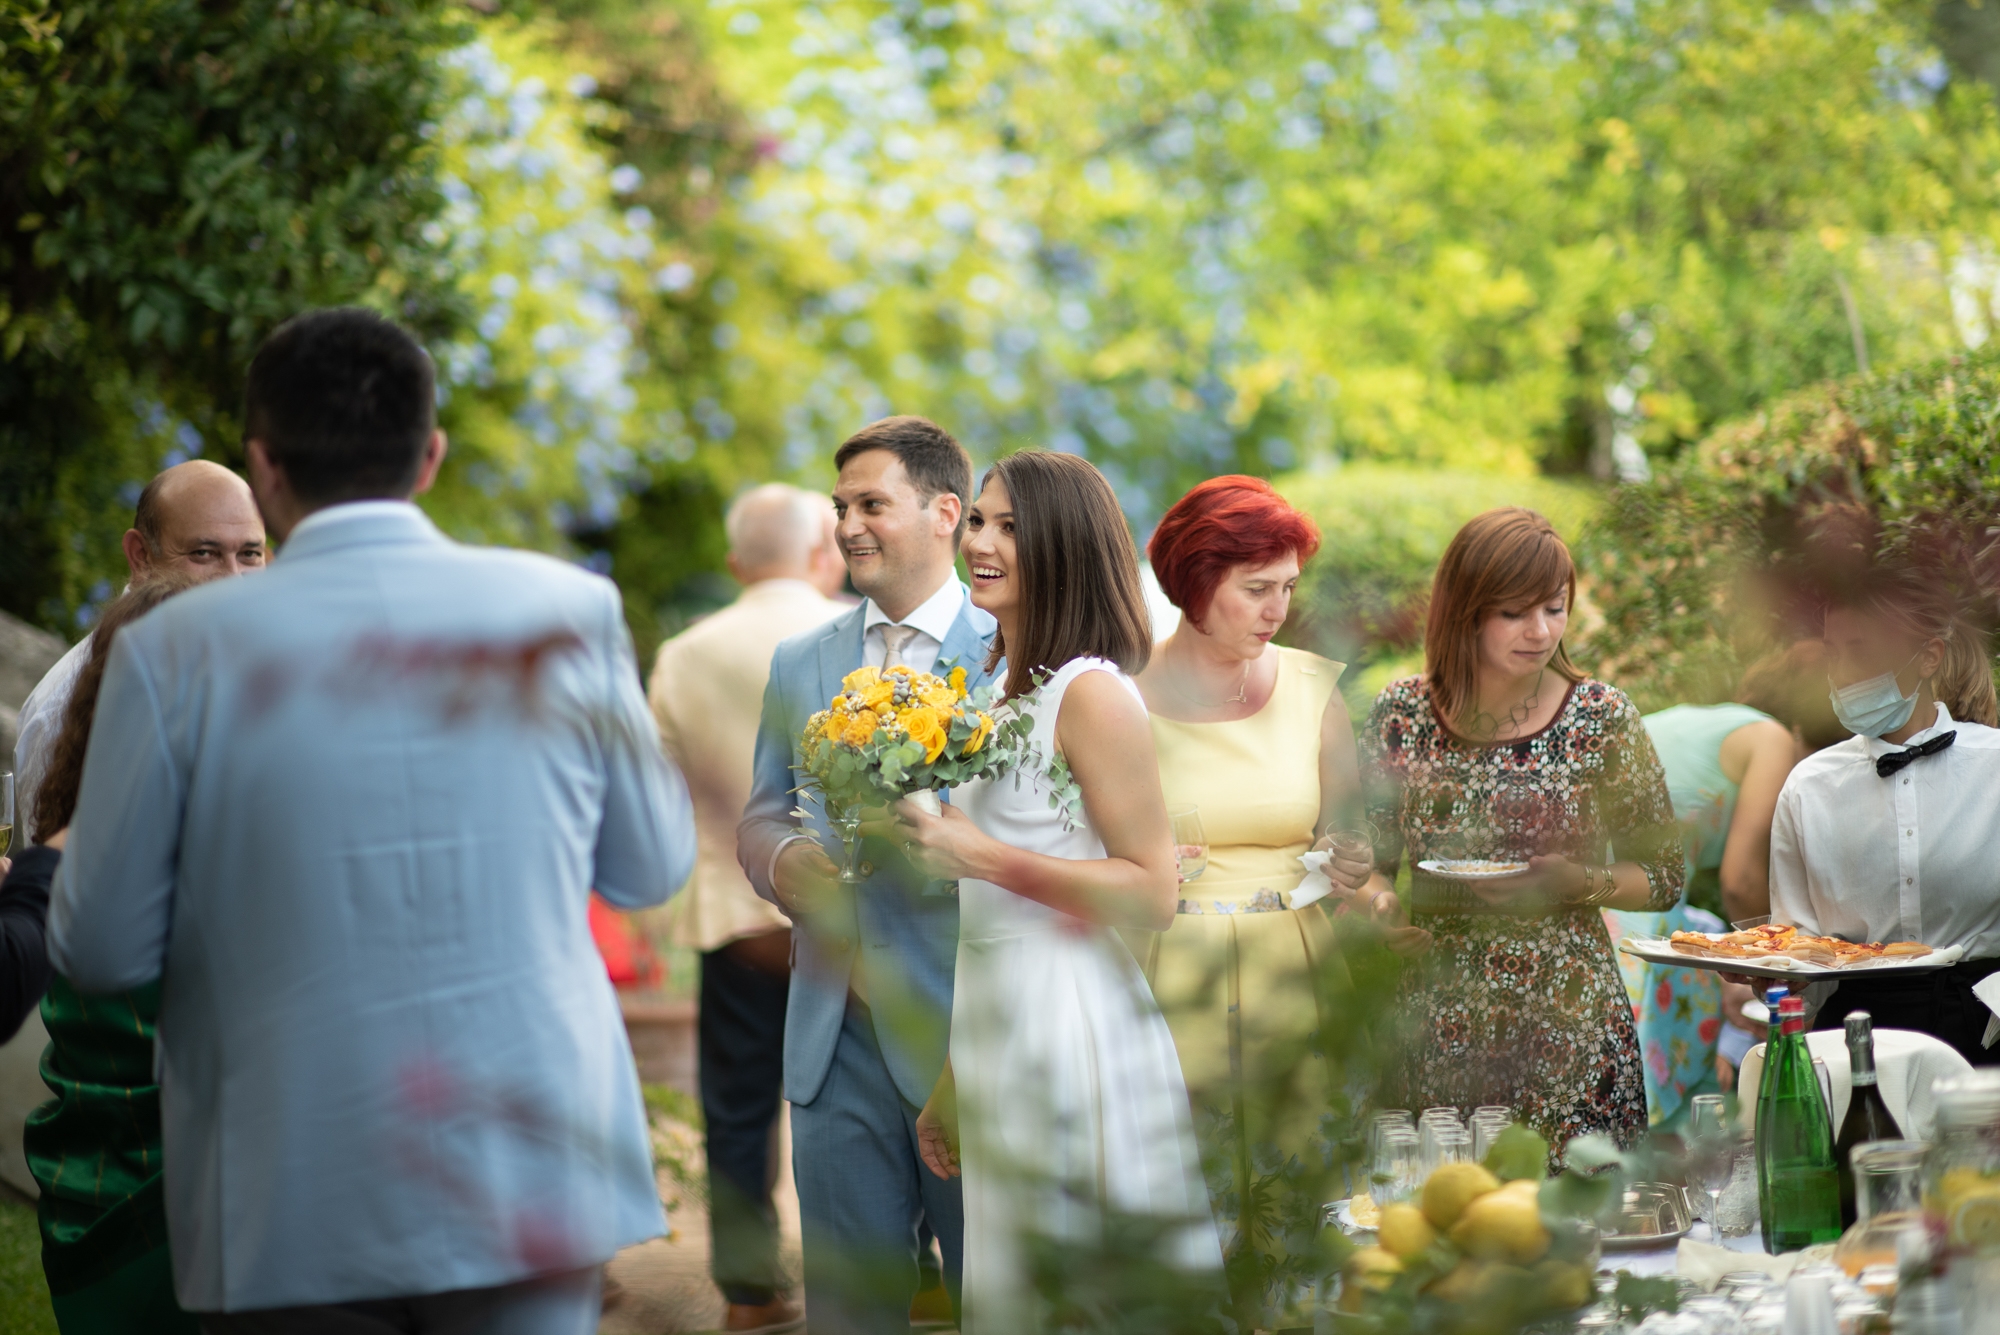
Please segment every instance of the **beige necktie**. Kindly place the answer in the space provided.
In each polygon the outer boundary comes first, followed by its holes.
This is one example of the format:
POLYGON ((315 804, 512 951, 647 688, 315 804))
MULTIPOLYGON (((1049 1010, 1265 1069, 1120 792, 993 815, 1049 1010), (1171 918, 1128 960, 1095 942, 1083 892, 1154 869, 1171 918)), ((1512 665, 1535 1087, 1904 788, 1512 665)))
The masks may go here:
POLYGON ((883 669, 905 664, 904 653, 918 632, 915 627, 897 624, 886 624, 882 627, 885 650, 883 669))

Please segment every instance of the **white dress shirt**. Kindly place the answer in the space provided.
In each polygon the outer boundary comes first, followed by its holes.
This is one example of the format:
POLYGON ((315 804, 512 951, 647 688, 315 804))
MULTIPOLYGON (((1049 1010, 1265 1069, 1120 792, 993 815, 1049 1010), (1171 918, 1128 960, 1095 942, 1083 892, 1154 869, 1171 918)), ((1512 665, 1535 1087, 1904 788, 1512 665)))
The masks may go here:
POLYGON ((948 578, 933 595, 900 622, 894 622, 870 599, 866 601, 864 615, 863 665, 884 667, 887 650, 885 628, 893 624, 906 627, 914 631, 902 651, 900 661, 919 673, 930 673, 935 666, 938 655, 968 596, 966 588, 954 575, 948 578))
POLYGON ((1772 831, 1770 898, 1773 919, 1817 933, 1857 941, 1915 940, 1939 948, 1962 944, 1966 960, 2000 957, 2000 808, 2000 730, 1953 719, 1940 704, 1935 724, 1908 739, 1912 747, 1951 730, 1959 735, 1949 749, 1914 761, 1887 779, 1876 774, 1876 758, 1904 748, 1873 738, 1854 737, 1805 758, 1793 769, 1780 794, 1772 831))
POLYGON ((46 772, 76 682, 90 656, 94 633, 70 648, 45 675, 23 703, 18 716, 18 737, 13 766, 16 777, 15 846, 22 849, 36 842, 40 835, 54 833, 38 831, 34 826, 33 813, 37 793, 46 772))

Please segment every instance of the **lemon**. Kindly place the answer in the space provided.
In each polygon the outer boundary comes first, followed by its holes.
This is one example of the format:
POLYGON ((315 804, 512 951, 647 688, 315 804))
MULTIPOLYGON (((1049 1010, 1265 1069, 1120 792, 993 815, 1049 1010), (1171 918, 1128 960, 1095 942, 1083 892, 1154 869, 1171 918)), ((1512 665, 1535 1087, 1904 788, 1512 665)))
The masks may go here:
POLYGON ((1398 1258, 1379 1245, 1359 1249, 1348 1259, 1340 1303, 1342 1310, 1359 1311, 1367 1293, 1386 1291, 1404 1267, 1398 1258))
POLYGON ((1534 1274, 1539 1284, 1542 1300, 1547 1310, 1570 1311, 1584 1305, 1595 1293, 1594 1274, 1589 1267, 1550 1259, 1542 1262, 1534 1268, 1534 1274))
POLYGON ((1478 1197, 1468 1204, 1450 1234, 1452 1241, 1471 1256, 1492 1260, 1505 1260, 1525 1264, 1539 1260, 1549 1249, 1552 1239, 1540 1216, 1537 1185, 1524 1180, 1478 1197))
POLYGON ((1380 1246, 1400 1258, 1407 1259, 1416 1256, 1432 1245, 1437 1235, 1419 1208, 1407 1203, 1394 1203, 1382 1209, 1378 1233, 1380 1246))
POLYGON ((1951 1206, 1948 1216, 1948 1237, 1953 1244, 1982 1249, 2000 1246, 2000 1187, 1990 1187, 1966 1194, 1951 1206))
POLYGON ((1463 1304, 1476 1301, 1488 1286, 1494 1267, 1483 1261, 1463 1260, 1453 1269, 1433 1284, 1428 1291, 1432 1296, 1448 1302, 1463 1304))
POLYGON ((1421 1196, 1422 1214, 1438 1230, 1449 1230, 1472 1201, 1499 1188, 1500 1181, 1482 1165, 1466 1162, 1454 1162, 1439 1166, 1426 1181, 1421 1196))

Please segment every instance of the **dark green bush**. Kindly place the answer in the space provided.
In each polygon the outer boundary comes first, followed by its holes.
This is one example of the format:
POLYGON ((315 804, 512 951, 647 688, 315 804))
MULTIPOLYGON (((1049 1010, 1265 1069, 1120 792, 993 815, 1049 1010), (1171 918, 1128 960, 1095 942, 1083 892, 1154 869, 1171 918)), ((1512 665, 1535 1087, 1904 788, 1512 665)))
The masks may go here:
POLYGON ((118 563, 114 545, 130 511, 123 484, 149 476, 172 449, 235 461, 240 380, 250 352, 275 323, 305 306, 363 300, 430 334, 451 323, 450 299, 422 230, 439 209, 423 127, 435 117, 442 73, 435 56, 465 31, 448 0, 0 0, 0 239, 10 266, 0 294, 0 606, 45 623, 61 622, 118 563))
POLYGON ((1625 688, 1643 708, 1729 698, 1745 666, 1770 648, 1815 631, 1813 593, 1871 560, 1913 560, 1956 589, 1968 613, 1990 628, 2000 608, 2000 355, 1982 352, 1890 375, 1859 377, 1815 387, 1719 430, 1649 483, 1616 489, 1577 547, 1585 581, 1576 650, 1593 671, 1625 688))

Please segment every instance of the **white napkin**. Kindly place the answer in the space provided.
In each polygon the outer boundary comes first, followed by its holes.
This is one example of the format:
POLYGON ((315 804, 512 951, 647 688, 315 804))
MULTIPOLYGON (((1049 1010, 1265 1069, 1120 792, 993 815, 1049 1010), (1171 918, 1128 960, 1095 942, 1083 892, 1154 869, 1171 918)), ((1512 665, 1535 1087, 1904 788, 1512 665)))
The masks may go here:
POLYGON ((1298 885, 1289 894, 1289 908, 1298 910, 1333 893, 1336 887, 1326 872, 1333 858, 1331 852, 1311 851, 1298 857, 1307 872, 1298 885))
POLYGON ((1676 1256, 1676 1275, 1697 1282, 1704 1290, 1711 1290, 1724 1275, 1741 1271, 1760 1271, 1780 1280, 1787 1279, 1795 1269, 1831 1259, 1835 1244, 1820 1244, 1798 1251, 1774 1256, 1749 1248, 1757 1245, 1755 1235, 1739 1240, 1746 1250, 1723 1247, 1683 1238, 1679 1241, 1676 1256))
POLYGON ((2000 972, 1988 976, 1972 986, 1973 994, 1995 1014, 1990 1015, 1982 1038, 1982 1047, 1991 1048, 2000 1037, 2000 972))

